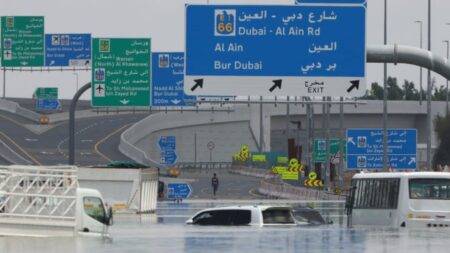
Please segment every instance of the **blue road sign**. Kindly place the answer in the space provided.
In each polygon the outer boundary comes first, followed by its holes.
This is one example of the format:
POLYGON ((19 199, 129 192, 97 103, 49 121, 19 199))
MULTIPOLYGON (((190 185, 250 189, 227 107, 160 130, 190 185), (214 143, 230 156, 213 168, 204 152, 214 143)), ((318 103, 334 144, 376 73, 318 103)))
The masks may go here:
POLYGON ((342 6, 320 5, 288 5, 280 6, 272 5, 266 6, 250 5, 246 6, 230 5, 186 5, 186 40, 185 93, 193 95, 224 95, 228 96, 249 95, 347 96, 346 97, 360 96, 365 93, 366 57, 365 29, 366 25, 366 8, 362 5, 342 6))
POLYGON ((175 164, 177 159, 176 150, 176 137, 174 136, 161 136, 158 142, 159 147, 161 151, 160 154, 160 159, 161 163, 167 165, 171 165, 175 164))
MULTIPOLYGON (((347 129, 347 168, 351 170, 355 169, 359 170, 364 169, 383 169, 383 129, 347 129)), ((417 164, 416 160, 417 142, 417 129, 388 129, 388 157, 389 161, 388 166, 394 169, 416 169, 417 164)))
POLYGON ((298 4, 365 4, 366 2, 366 0, 295 0, 295 3, 298 4))
POLYGON ((167 198, 170 199, 188 199, 192 192, 192 189, 190 185, 186 183, 169 183, 167 187, 167 198))
POLYGON ((72 66, 89 67, 91 64, 91 34, 45 34, 45 66, 72 66))
POLYGON ((153 106, 195 106, 196 96, 189 96, 184 93, 184 53, 180 52, 171 52, 169 53, 152 53, 152 98, 153 106))
POLYGON ((59 100, 55 99, 37 99, 36 102, 36 109, 39 110, 57 110, 61 108, 61 105, 59 100))

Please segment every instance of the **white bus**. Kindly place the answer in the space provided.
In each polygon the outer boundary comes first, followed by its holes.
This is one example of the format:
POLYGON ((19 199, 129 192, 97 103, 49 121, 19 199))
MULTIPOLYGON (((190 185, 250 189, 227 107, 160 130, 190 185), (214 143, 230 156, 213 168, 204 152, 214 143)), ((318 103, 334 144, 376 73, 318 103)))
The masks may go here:
POLYGON ((375 225, 399 227, 450 227, 450 173, 438 172, 392 172, 390 173, 360 173, 355 175, 352 179, 352 190, 347 202, 347 214, 349 217, 349 224, 358 225, 375 225))

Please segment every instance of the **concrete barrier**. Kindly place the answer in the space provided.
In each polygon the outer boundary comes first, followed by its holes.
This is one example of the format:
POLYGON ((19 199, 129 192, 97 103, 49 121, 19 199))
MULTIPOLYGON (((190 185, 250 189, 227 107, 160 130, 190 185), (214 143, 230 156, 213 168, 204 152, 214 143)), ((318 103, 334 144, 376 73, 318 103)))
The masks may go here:
POLYGON ((21 107, 18 103, 4 99, 0 99, 0 110, 16 114, 21 116, 32 121, 39 123, 39 120, 41 115, 40 114, 25 108, 21 107))
POLYGON ((0 141, 0 156, 4 158, 4 159, 12 164, 23 165, 32 165, 33 163, 28 160, 24 158, 13 150, 5 143, 1 140, 0 141))
POLYGON ((278 179, 270 179, 268 180, 262 180, 258 189, 258 191, 260 194, 272 197, 279 198, 295 200, 345 200, 345 196, 341 195, 336 195, 325 191, 302 187, 296 187, 285 183, 278 179))

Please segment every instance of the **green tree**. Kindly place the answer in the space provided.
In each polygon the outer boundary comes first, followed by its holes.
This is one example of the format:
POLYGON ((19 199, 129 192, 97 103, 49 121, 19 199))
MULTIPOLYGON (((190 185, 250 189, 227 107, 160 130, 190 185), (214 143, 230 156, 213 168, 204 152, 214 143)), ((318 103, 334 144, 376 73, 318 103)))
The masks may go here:
POLYGON ((403 100, 404 93, 402 89, 398 86, 397 82, 397 78, 392 77, 388 77, 387 81, 388 99, 389 100, 403 100))
POLYGON ((433 167, 435 168, 439 165, 450 165, 450 115, 444 116, 438 116, 435 120, 435 131, 439 140, 439 144, 433 158, 433 167))
POLYGON ((446 99, 446 86, 445 88, 442 84, 439 88, 439 89, 436 87, 434 87, 434 91, 433 93, 432 100, 439 101, 445 101, 446 99))
POLYGON ((405 79, 403 87, 404 91, 404 99, 407 100, 419 100, 419 92, 415 87, 413 82, 408 82, 410 81, 406 80, 405 79))

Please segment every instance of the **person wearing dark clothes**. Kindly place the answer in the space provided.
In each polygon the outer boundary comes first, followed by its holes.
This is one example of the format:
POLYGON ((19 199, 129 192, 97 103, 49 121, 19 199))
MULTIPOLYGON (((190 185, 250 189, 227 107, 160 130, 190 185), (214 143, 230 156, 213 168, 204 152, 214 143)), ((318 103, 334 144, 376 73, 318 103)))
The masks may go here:
POLYGON ((219 184, 219 180, 215 172, 214 174, 211 181, 212 186, 213 190, 213 195, 215 198, 216 194, 216 193, 218 189, 219 184))

